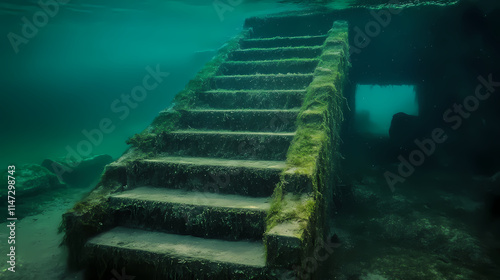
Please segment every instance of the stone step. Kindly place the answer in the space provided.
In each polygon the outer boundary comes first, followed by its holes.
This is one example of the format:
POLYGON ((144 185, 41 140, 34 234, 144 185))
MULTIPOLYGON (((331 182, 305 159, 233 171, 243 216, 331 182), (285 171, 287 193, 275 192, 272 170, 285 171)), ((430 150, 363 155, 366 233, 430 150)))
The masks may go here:
POLYGON ((216 193, 235 194, 257 197, 261 197, 270 196, 279 180, 281 172, 285 169, 285 161, 240 160, 233 160, 214 158, 188 157, 160 157, 149 159, 137 160, 130 164, 127 169, 127 183, 129 187, 142 186, 146 186, 161 187, 173 189, 182 189, 216 193))
POLYGON ((181 129, 198 129, 215 130, 238 131, 273 132, 291 132, 296 130, 296 121, 299 111, 298 109, 274 110, 216 110, 200 109, 198 110, 187 110, 181 112, 181 117, 179 121, 179 125, 181 129))
POLYGON ((317 36, 307 36, 285 37, 277 37, 267 38, 249 39, 245 39, 240 41, 240 46, 242 49, 255 48, 270 48, 287 47, 310 46, 317 46, 323 44, 327 36, 325 35, 321 35, 317 36))
POLYGON ((266 75, 245 75, 223 76, 216 76, 212 78, 212 82, 214 89, 225 90, 297 90, 304 89, 313 81, 313 74, 268 74, 266 75))
POLYGON ((179 234, 187 234, 195 236, 231 240, 254 239, 261 239, 265 230, 265 219, 270 205, 269 198, 261 198, 203 192, 197 192, 175 189, 144 187, 140 187, 110 196, 110 204, 118 209, 114 218, 118 225, 130 227, 156 230, 179 234))
POLYGON ((224 75, 244 75, 263 74, 267 74, 308 73, 312 73, 318 64, 319 60, 313 59, 289 59, 285 60, 275 60, 253 61, 229 61, 222 64, 219 69, 220 73, 224 75))
POLYGON ((158 135, 155 142, 158 143, 157 152, 164 153, 174 156, 209 157, 240 159, 277 160, 285 160, 288 148, 295 134, 292 132, 285 133, 281 132, 260 132, 230 131, 214 131, 192 130, 180 130, 158 135))
POLYGON ((206 104, 210 107, 216 109, 283 109, 300 108, 306 92, 305 90, 212 90, 198 93, 198 98, 202 104, 206 104))
POLYGON ((121 227, 117 227, 90 239, 85 245, 84 249, 89 267, 87 274, 89 279, 109 279, 116 278, 116 274, 121 275, 134 276, 137 279, 268 279, 265 264, 265 248, 261 242, 245 241, 228 241, 212 239, 207 239, 186 235, 179 235, 121 227))
POLYGON ((315 58, 320 55, 322 51, 322 47, 311 47, 296 47, 274 48, 262 48, 242 49, 231 52, 228 56, 228 61, 244 61, 267 60, 290 59, 293 58, 315 58))

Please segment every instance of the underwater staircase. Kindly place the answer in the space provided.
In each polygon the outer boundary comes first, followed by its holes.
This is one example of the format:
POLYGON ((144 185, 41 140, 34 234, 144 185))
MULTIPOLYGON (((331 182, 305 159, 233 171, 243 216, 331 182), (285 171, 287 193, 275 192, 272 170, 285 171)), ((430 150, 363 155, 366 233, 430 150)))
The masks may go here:
MULTIPOLYGON (((279 279, 298 258, 298 243, 289 251, 294 256, 282 256, 269 259, 278 249, 263 242, 267 229, 266 218, 270 210, 273 193, 287 167, 287 153, 296 133, 298 117, 306 95, 306 90, 314 78, 332 22, 320 32, 312 27, 300 30, 299 34, 281 34, 276 25, 280 18, 271 20, 247 19, 246 29, 218 62, 215 57, 215 71, 204 80, 203 86, 188 85, 186 89, 192 93, 189 107, 163 111, 148 129, 131 141, 135 148, 107 168, 96 193, 110 192, 97 208, 113 212, 108 218, 100 218, 99 227, 85 243, 80 253, 80 263, 85 263, 88 279, 110 279, 124 273, 140 279, 279 279), (169 122, 176 122, 175 127, 161 125, 169 122)), ((66 229, 92 217, 70 213, 65 217, 66 229)), ((67 243, 73 239, 67 229, 67 243)), ((284 243, 295 243, 293 237, 284 243)))

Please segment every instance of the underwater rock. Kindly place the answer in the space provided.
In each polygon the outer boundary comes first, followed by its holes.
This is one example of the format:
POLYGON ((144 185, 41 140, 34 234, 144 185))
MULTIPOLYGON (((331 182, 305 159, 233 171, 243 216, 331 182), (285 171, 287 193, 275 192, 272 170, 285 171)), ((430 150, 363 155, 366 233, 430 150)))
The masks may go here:
MULTIPOLYGON (((65 185, 58 180, 57 176, 52 173, 46 168, 37 164, 26 164, 17 167, 14 175, 16 183, 15 184, 15 192, 16 198, 36 195, 43 192, 52 191, 58 188, 66 187, 65 185)), ((0 199, 7 195, 7 192, 3 193, 3 191, 0 195, 0 199)), ((5 178, 4 182, 8 181, 5 178)))
POLYGON ((421 127, 422 126, 419 118, 415 116, 410 115, 401 112, 394 115, 392 119, 390 127, 389 132, 390 139, 394 146, 398 147, 400 149, 407 149, 414 146, 413 141, 423 135, 421 127))
POLYGON ((105 166, 113 161, 112 157, 108 155, 97 155, 97 156, 86 158, 78 162, 68 162, 60 159, 56 160, 47 159, 43 161, 42 166, 54 173, 62 182, 75 187, 86 187, 98 180, 105 166))

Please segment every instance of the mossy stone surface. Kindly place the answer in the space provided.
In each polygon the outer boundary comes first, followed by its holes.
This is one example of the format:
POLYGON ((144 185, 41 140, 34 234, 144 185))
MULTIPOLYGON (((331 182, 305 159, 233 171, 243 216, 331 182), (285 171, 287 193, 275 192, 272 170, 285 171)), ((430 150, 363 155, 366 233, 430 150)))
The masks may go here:
MULTIPOLYGON (((274 231, 285 223, 297 223, 295 231, 301 245, 300 260, 310 255, 315 247, 316 239, 324 240, 328 236, 329 226, 327 222, 327 217, 331 216, 335 210, 334 197, 340 195, 335 182, 338 159, 334 158, 340 140, 339 133, 341 124, 343 120, 344 99, 342 92, 349 66, 348 59, 347 23, 338 21, 333 26, 329 32, 322 49, 318 66, 315 71, 313 82, 306 88, 306 95, 297 119, 297 130, 287 155, 287 166, 273 196, 274 200, 268 218, 267 234, 274 231), (289 199, 286 192, 307 192, 311 198, 298 205, 290 204, 289 199), (292 178, 302 178, 301 181, 306 183, 304 188, 297 188, 297 184, 291 184, 292 178)), ((270 248, 276 248, 273 243, 265 243, 270 248)), ((268 240, 276 243, 275 238, 268 240)), ((274 253, 268 249, 268 253, 273 255, 274 253)))

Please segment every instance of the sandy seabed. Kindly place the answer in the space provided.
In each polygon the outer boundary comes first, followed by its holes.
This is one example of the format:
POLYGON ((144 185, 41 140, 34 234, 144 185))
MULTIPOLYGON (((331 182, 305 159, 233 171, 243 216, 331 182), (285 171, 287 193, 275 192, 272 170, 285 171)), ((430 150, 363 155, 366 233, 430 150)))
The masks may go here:
POLYGON ((10 232, 7 221, 0 224, 0 250, 2 258, 1 263, 0 279, 21 279, 25 280, 36 279, 83 279, 83 272, 69 272, 67 268, 67 251, 65 247, 60 245, 63 238, 63 233, 59 233, 58 229, 62 219, 62 215, 86 194, 91 189, 76 189, 66 188, 56 192, 52 195, 46 194, 24 199, 18 198, 16 205, 16 211, 24 216, 16 221, 15 236, 15 273, 8 270, 10 266, 7 262, 9 257, 7 255, 10 251, 10 244, 7 243, 10 232))

